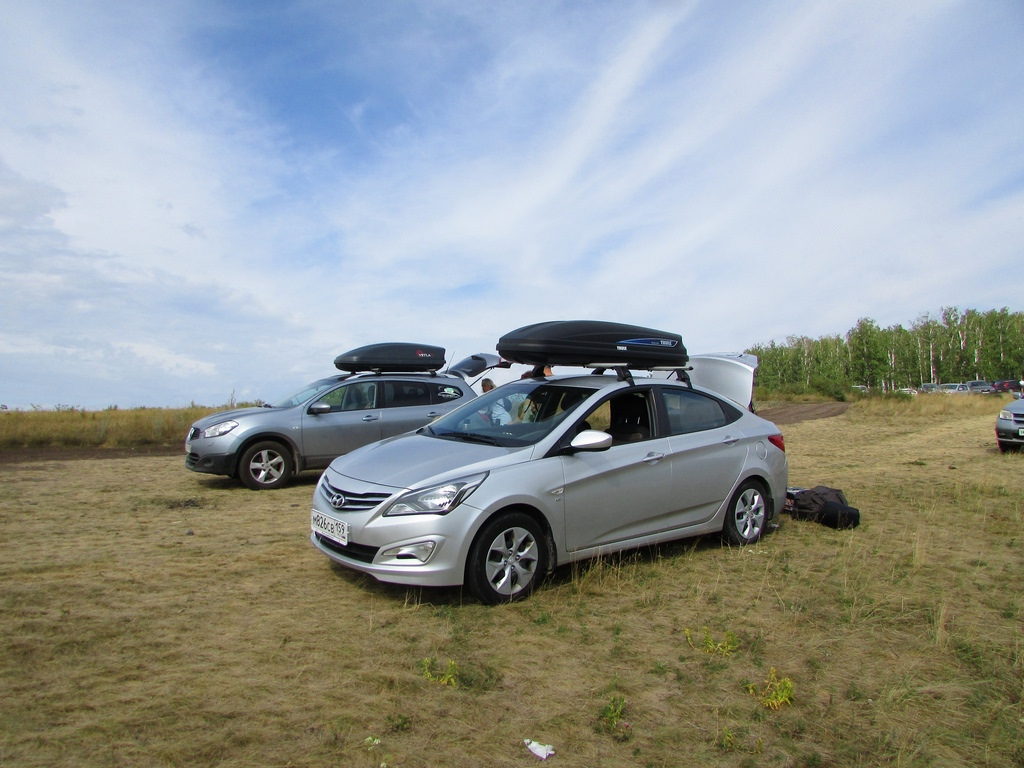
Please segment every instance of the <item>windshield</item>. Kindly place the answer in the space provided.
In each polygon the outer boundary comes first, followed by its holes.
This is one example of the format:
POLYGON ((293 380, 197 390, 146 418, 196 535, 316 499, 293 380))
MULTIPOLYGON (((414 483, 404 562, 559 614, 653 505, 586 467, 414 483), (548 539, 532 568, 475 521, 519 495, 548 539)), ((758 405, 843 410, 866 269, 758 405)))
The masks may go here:
POLYGON ((440 418, 421 431, 439 438, 485 443, 503 447, 518 447, 534 444, 548 435, 572 413, 594 390, 587 388, 535 380, 523 380, 493 390, 440 418))
POLYGON ((305 386, 302 390, 287 398, 267 404, 266 407, 283 408, 293 407, 302 403, 317 395, 338 385, 340 381, 340 377, 332 377, 334 378, 323 379, 313 382, 305 386))

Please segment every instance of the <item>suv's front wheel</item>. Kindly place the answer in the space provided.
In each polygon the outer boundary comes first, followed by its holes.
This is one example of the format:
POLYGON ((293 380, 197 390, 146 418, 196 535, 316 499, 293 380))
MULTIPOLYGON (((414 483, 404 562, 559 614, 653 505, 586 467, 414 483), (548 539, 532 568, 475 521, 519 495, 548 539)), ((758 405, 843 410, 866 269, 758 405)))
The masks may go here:
POLYGON ((239 478, 244 485, 253 490, 267 490, 279 488, 287 483, 294 471, 294 464, 289 450, 280 443, 273 441, 261 441, 250 446, 241 457, 238 470, 239 478))

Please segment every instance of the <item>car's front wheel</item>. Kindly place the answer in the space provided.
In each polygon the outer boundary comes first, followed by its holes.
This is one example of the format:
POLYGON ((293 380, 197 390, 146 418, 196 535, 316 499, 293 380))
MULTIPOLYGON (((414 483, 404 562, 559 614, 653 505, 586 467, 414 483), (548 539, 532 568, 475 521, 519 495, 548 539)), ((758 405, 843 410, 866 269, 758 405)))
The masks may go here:
POLYGON ((478 534, 470 551, 466 567, 465 583, 470 592, 483 603, 492 604, 515 601, 529 595, 547 570, 549 559, 548 542, 540 525, 530 516, 520 512, 510 512, 499 515, 484 526, 478 534))
POLYGON ((766 497, 763 486, 755 480, 746 480, 736 491, 731 498, 724 523, 723 532, 729 543, 743 546, 754 543, 760 539, 764 533, 767 523, 770 503, 766 497))
POLYGON ((263 441, 254 444, 245 451, 240 460, 238 474, 242 484, 253 490, 269 490, 279 488, 288 482, 294 470, 293 460, 288 449, 277 441, 263 441))

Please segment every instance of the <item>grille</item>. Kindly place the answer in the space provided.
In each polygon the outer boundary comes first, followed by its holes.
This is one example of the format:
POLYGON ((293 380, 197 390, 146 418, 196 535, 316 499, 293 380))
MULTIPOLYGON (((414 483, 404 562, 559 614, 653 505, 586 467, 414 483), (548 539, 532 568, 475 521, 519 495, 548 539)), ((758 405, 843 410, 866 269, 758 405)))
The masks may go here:
POLYGON ((186 467, 190 469, 195 467, 199 459, 199 455, 193 452, 186 454, 186 467))
POLYGON ((341 512, 358 512, 370 510, 377 506, 387 499, 392 494, 386 493, 358 493, 350 492, 332 485, 325 477, 321 482, 320 488, 325 498, 329 500, 338 493, 345 497, 345 504, 340 508, 331 507, 341 512))
POLYGON ((317 533, 316 538, 319 545, 340 555, 356 560, 367 563, 371 563, 380 548, 350 543, 344 546, 332 540, 317 533))
POLYGON ((189 431, 187 440, 192 440, 197 439, 200 435, 200 429, 193 427, 189 431))

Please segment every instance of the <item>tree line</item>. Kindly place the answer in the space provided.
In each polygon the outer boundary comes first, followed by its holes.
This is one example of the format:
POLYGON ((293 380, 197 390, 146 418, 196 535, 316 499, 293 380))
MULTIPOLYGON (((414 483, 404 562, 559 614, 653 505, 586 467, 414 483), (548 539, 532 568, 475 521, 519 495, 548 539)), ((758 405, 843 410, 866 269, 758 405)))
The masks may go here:
POLYGON ((789 336, 784 344, 757 345, 745 351, 759 357, 758 385, 768 390, 793 393, 812 392, 839 397, 855 384, 887 392, 908 388, 918 388, 923 384, 1024 378, 1024 313, 1002 309, 983 312, 948 307, 942 309, 939 318, 925 313, 908 328, 898 325, 881 329, 871 318, 863 318, 843 336, 826 336, 816 339, 800 336, 789 336))

